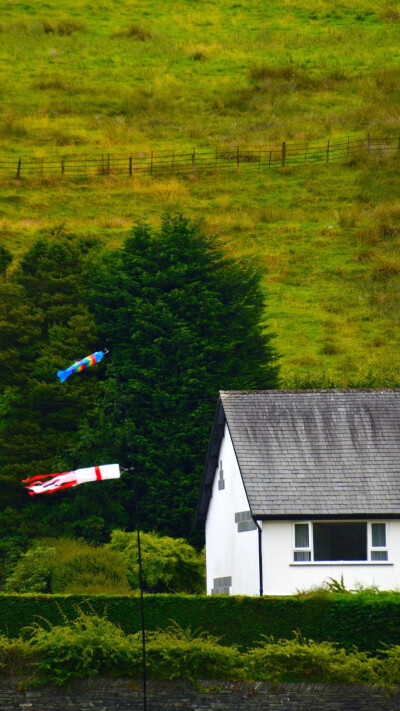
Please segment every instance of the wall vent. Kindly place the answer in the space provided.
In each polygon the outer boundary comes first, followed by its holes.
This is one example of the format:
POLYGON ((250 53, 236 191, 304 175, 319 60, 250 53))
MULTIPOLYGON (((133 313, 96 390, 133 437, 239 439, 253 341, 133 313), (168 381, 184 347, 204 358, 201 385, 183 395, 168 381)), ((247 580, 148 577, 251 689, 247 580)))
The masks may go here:
POLYGON ((257 526, 253 520, 250 511, 239 512, 235 513, 235 523, 237 524, 237 528, 238 532, 242 532, 249 531, 257 529, 257 526))
POLYGON ((232 584, 232 576, 224 576, 226 577, 214 578, 214 586, 211 591, 211 595, 226 594, 230 593, 229 587, 230 588, 232 584))
POLYGON ((225 481, 223 477, 224 471, 223 473, 222 463, 222 459, 220 462, 219 468, 219 472, 218 489, 221 490, 225 489, 225 481))

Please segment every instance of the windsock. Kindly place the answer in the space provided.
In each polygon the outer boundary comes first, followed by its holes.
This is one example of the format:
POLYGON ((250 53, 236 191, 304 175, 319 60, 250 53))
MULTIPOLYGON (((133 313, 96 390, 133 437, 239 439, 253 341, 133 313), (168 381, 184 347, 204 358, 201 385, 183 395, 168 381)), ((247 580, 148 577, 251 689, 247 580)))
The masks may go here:
POLYGON ((31 496, 44 493, 53 493, 62 489, 72 487, 89 482, 120 478, 120 470, 118 463, 104 465, 78 469, 73 471, 56 474, 40 475, 22 481, 28 484, 27 489, 31 496))
POLYGON ((98 351, 74 363, 66 369, 58 371, 57 375, 62 383, 71 375, 95 364, 100 362, 104 355, 104 351, 98 351))

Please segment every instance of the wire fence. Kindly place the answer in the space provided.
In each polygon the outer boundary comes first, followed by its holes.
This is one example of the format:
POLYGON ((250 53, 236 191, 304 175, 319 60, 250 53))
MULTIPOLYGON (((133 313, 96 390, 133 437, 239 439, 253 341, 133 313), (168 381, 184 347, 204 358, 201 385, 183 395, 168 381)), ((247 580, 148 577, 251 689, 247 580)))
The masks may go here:
POLYGON ((369 135, 362 137, 312 143, 288 143, 284 141, 281 145, 269 148, 257 148, 249 149, 238 146, 232 148, 198 149, 183 151, 134 152, 127 154, 70 155, 58 158, 24 158, 0 160, 0 178, 47 177, 53 176, 72 177, 119 175, 134 176, 142 174, 157 175, 191 174, 229 169, 241 170, 246 169, 261 170, 303 166, 309 164, 346 164, 363 155, 372 155, 383 157, 400 153, 400 137, 373 137, 369 135))

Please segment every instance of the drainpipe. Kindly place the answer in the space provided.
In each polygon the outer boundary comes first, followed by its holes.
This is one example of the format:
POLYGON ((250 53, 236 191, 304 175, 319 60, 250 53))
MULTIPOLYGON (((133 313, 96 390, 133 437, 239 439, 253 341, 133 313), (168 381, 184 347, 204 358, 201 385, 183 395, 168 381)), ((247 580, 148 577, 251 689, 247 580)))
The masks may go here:
POLYGON ((258 546, 259 568, 259 580, 260 596, 263 596, 263 576, 262 553, 262 529, 256 520, 256 523, 258 531, 258 546))

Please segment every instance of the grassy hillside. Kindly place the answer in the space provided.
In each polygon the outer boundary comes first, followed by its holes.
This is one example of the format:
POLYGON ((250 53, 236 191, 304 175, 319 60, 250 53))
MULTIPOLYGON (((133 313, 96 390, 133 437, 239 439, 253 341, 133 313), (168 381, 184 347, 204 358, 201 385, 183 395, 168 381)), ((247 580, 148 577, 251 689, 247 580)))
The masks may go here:
MULTIPOLYGON (((288 0, 268 4, 253 0, 243 3, 232 0, 101 1, 92 4, 71 0, 51 5, 43 1, 10 3, 0 0, 0 160, 33 157, 191 148, 205 146, 267 146, 281 142, 311 140, 356 134, 400 136, 399 100, 400 6, 396 3, 365 0, 323 0, 311 3, 288 0)), ((33 179, 0 181, 0 241, 18 254, 36 238, 64 221, 70 230, 100 234, 106 244, 119 244, 135 220, 147 219, 156 223, 164 209, 181 209, 191 216, 203 219, 206 231, 219 234, 233 254, 250 254, 260 261, 266 278, 268 327, 276 334, 276 347, 281 356, 282 385, 353 384, 377 386, 397 384, 399 363, 400 205, 398 195, 399 161, 394 157, 378 160, 363 158, 347 166, 316 166, 270 172, 231 171, 214 175, 161 178, 33 179)))

